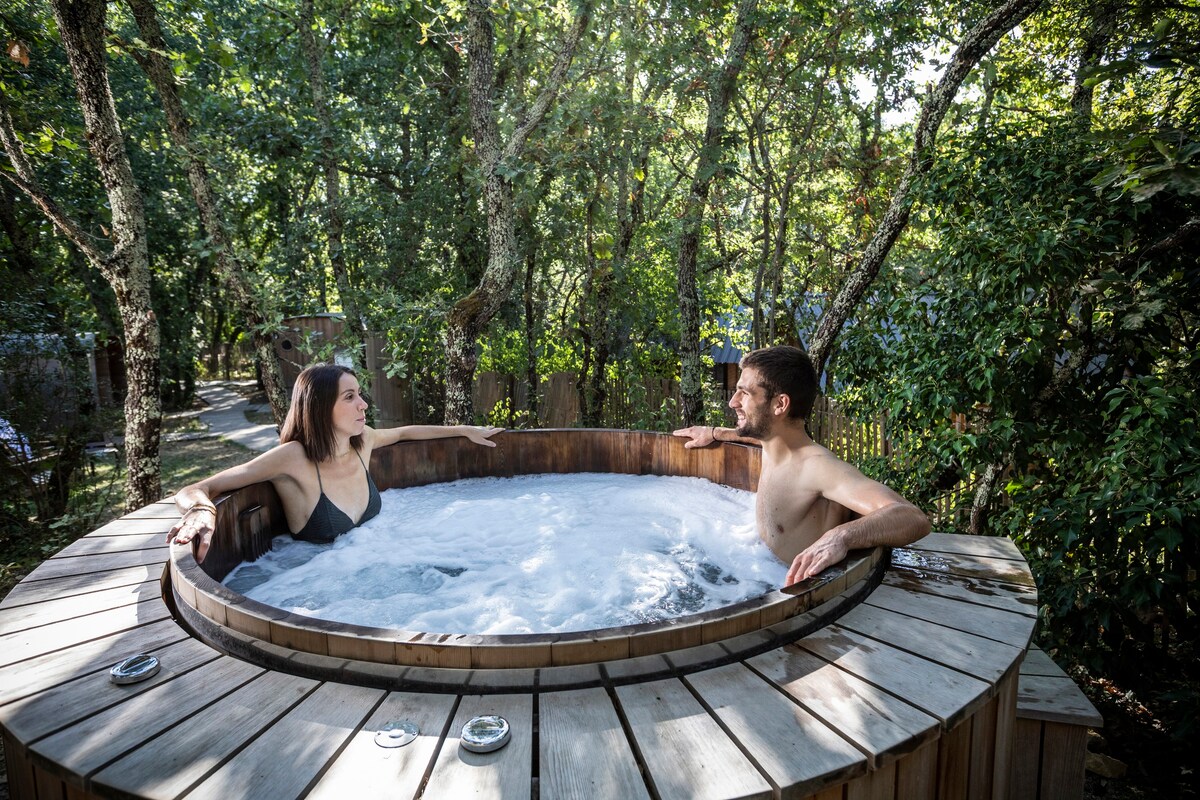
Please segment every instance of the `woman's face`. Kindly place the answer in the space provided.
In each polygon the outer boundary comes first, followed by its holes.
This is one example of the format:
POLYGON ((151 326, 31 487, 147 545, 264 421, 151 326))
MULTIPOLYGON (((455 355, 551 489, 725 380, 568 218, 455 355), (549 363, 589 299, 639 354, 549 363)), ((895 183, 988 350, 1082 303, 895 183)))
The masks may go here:
POLYGON ((362 434, 365 424, 365 414, 368 404, 362 397, 357 379, 352 374, 346 373, 339 378, 338 395, 333 406, 333 427, 338 434, 350 437, 362 434))

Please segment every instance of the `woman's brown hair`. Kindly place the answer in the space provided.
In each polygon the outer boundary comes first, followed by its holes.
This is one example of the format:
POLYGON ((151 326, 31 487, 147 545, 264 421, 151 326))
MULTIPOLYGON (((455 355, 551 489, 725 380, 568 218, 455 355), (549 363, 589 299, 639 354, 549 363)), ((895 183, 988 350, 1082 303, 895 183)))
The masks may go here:
MULTIPOLYGON (((280 432, 280 443, 299 441, 304 448, 308 458, 317 463, 329 460, 335 455, 336 439, 333 424, 333 409, 338 397, 340 380, 343 375, 354 374, 349 368, 332 364, 317 364, 308 366, 299 374, 293 390, 290 407, 280 432)), ((350 438, 350 445, 357 451, 362 448, 362 435, 350 438)))

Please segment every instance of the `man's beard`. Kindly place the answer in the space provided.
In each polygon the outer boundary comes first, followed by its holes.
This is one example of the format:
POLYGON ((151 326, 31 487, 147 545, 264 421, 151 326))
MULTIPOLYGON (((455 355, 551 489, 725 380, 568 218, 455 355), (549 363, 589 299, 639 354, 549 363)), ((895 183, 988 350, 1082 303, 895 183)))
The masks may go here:
POLYGON ((743 422, 740 423, 735 430, 738 436, 743 437, 761 439, 765 437, 766 433, 766 428, 761 419, 756 420, 752 420, 749 415, 746 415, 743 422))

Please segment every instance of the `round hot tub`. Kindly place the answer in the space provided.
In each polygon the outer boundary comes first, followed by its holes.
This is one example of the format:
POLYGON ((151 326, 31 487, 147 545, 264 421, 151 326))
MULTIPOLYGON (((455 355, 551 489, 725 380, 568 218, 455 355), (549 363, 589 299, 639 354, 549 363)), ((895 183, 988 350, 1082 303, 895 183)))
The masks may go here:
MULTIPOLYGON (((882 578, 887 560, 882 549, 859 552, 816 578, 712 611, 676 617, 659 622, 576 632, 492 635, 383 629, 307 617, 252 600, 220 583, 235 566, 265 554, 273 537, 287 531, 278 498, 268 484, 256 484, 218 498, 218 525, 206 560, 198 565, 188 547, 173 547, 168 572, 175 614, 197 637, 226 652, 266 667, 316 678, 380 687, 446 691, 504 692, 519 689, 570 689, 650 680, 712 667, 764 653, 817 630, 853 608, 882 578)), ((370 467, 380 490, 481 477, 590 472, 699 477, 737 489, 756 490, 761 451, 732 443, 688 451, 679 437, 645 432, 575 429, 503 432, 496 437, 497 448, 481 448, 460 438, 401 443, 374 452, 370 467)))

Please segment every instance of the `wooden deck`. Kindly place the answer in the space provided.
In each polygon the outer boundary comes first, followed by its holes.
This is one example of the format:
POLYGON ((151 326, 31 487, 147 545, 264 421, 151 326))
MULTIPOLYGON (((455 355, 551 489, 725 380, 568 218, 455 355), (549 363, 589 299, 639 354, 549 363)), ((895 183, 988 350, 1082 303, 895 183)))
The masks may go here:
POLYGON ((171 619, 160 583, 168 557, 164 534, 177 518, 173 504, 159 503, 129 515, 74 543, 34 571, 0 603, 0 718, 13 798, 145 797, 150 798, 515 798, 1008 798, 1018 670, 1035 624, 1036 594, 1026 563, 1008 540, 933 534, 900 557, 879 588, 836 622, 789 645, 728 665, 661 680, 558 691, 546 687, 510 694, 418 693, 315 680, 242 662, 194 639, 171 619), (500 713, 512 724, 512 741, 502 749, 482 756, 459 749, 457 734, 465 720, 479 713, 500 713), (109 666, 136 652, 152 652, 161 659, 162 672, 141 685, 117 686, 108 681, 109 666), (403 718, 415 721, 422 732, 415 742, 399 749, 379 748, 372 735, 384 722, 403 718))

